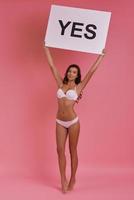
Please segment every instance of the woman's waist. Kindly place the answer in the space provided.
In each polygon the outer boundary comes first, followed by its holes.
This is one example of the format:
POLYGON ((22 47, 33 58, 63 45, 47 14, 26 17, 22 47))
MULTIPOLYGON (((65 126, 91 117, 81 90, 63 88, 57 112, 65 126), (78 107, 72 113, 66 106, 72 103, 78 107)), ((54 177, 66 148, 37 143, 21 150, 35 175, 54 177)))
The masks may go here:
POLYGON ((61 120, 65 120, 64 121, 75 119, 73 118, 77 117, 77 113, 76 115, 75 111, 71 110, 73 111, 69 111, 59 110, 57 112, 56 118, 61 120))

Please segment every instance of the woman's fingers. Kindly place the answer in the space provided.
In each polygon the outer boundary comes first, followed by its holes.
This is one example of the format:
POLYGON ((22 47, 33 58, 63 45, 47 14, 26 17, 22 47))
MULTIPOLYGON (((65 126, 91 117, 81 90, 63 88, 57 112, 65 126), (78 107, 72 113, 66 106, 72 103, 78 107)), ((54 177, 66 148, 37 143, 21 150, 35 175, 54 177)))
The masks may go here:
POLYGON ((102 51, 102 55, 105 55, 106 54, 106 50, 105 47, 102 51))

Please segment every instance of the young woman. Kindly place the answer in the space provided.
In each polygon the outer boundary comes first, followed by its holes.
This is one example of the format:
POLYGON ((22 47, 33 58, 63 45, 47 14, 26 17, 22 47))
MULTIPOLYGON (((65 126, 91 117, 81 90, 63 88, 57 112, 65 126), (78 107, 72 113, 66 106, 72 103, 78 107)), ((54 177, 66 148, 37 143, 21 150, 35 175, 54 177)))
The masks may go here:
POLYGON ((60 74, 53 61, 50 51, 48 47, 44 46, 46 55, 48 62, 50 68, 54 77, 58 87, 57 94, 58 105, 58 109, 56 117, 56 136, 57 150, 59 167, 61 178, 61 184, 62 192, 64 193, 68 191, 68 190, 72 190, 76 180, 76 173, 78 165, 77 145, 80 131, 80 122, 78 117, 75 111, 74 110, 74 106, 77 101, 77 104, 82 95, 82 92, 85 87, 96 70, 101 61, 104 56, 104 49, 102 53, 102 54, 98 56, 95 62, 91 67, 85 76, 83 80, 81 80, 81 74, 80 69, 78 65, 73 64, 68 67, 66 71, 65 76, 62 80, 62 78, 60 74), (71 176, 69 182, 67 181, 66 174, 66 165, 65 146, 67 138, 68 135, 69 139, 69 149, 71 160, 71 176))

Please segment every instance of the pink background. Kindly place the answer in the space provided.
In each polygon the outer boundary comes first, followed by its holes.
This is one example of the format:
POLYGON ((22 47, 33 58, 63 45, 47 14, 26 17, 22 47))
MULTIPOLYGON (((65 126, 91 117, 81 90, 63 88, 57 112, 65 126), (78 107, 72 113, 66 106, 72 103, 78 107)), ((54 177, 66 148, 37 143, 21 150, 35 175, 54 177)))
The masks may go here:
MULTIPOLYGON (((78 105, 76 104, 75 108, 81 123, 81 129, 78 147, 79 159, 79 169, 84 168, 98 169, 101 168, 134 168, 134 108, 133 104, 134 100, 134 78, 133 56, 134 48, 133 41, 134 31, 133 22, 134 16, 132 0, 117 1, 97 0, 92 1, 86 0, 80 0, 76 2, 75 0, 65 1, 45 1, 41 0, 35 1, 6 1, 2 0, 0 8, 0 41, 0 138, 0 175, 11 175, 37 177, 41 177, 56 173, 58 176, 58 168, 55 137, 55 117, 57 109, 56 92, 57 87, 54 79, 47 64, 43 46, 43 42, 47 25, 49 14, 51 4, 70 6, 100 10, 111 11, 112 15, 106 46, 107 53, 99 68, 86 87, 84 91, 83 97, 78 105)), ((81 66, 82 78, 96 59, 96 55, 72 51, 57 49, 51 49, 55 63, 63 77, 65 71, 69 64, 75 63, 81 66)), ((67 148, 67 158, 69 162, 69 153, 67 148)))

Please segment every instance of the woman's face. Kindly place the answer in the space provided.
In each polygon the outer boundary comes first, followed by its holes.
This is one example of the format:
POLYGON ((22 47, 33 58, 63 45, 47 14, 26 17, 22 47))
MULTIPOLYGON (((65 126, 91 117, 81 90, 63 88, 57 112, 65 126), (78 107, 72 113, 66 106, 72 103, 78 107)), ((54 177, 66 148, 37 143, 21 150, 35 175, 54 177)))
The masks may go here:
POLYGON ((76 79, 78 74, 78 72, 77 68, 73 67, 71 67, 68 72, 67 75, 68 80, 70 80, 71 81, 76 79))

